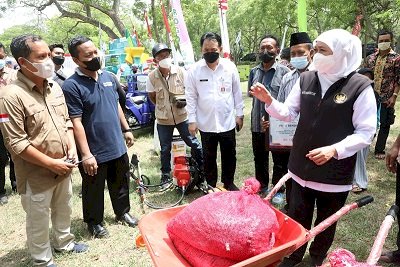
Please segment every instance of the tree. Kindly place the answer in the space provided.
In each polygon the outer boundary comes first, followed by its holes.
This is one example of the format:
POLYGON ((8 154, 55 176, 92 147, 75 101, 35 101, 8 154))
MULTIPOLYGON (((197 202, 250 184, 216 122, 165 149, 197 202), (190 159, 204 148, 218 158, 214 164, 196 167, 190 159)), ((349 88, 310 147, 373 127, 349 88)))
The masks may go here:
POLYGON ((33 7, 39 11, 43 11, 47 7, 52 5, 56 6, 58 10, 61 14, 61 18, 67 17, 76 19, 79 21, 90 24, 96 27, 101 27, 101 29, 105 31, 110 38, 115 39, 125 35, 125 24, 122 19, 123 15, 120 11, 121 7, 121 0, 48 0, 22 0, 22 4, 26 6, 33 7), (110 24, 103 23, 103 19, 104 15, 111 20, 110 24), (96 11, 102 14, 96 16, 96 11))

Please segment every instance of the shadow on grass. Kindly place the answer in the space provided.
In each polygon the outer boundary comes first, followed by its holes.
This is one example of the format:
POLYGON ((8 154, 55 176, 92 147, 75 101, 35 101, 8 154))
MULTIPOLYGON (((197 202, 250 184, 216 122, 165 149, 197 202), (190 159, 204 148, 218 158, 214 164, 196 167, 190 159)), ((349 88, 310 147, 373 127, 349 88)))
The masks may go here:
POLYGON ((6 254, 5 255, 0 257, 0 266, 15 267, 20 267, 32 265, 32 262, 29 254, 27 249, 16 249, 10 251, 6 254))

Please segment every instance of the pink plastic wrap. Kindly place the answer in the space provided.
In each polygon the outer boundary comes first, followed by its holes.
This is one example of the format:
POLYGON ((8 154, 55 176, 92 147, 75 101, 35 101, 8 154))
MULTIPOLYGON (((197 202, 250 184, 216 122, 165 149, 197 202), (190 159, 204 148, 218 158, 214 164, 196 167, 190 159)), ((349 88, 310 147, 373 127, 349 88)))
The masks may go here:
POLYGON ((271 208, 269 203, 261 198, 256 194, 259 190, 260 186, 259 182, 254 178, 250 178, 245 181, 245 185, 241 191, 231 192, 220 192, 209 194, 194 201, 174 217, 167 225, 167 231, 176 248, 185 258, 188 262, 194 266, 227 266, 259 254, 272 248, 275 241, 275 234, 279 227, 275 213, 271 208))

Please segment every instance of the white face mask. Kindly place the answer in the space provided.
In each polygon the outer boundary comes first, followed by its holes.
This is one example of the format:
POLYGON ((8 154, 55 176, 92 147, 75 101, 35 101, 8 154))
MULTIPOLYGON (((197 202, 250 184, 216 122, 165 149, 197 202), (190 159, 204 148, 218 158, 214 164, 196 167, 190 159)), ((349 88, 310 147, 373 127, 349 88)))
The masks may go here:
POLYGON ((336 63, 337 64, 334 59, 333 55, 330 55, 326 56, 320 53, 316 53, 313 58, 313 62, 316 70, 320 73, 329 74, 331 74, 331 72, 335 67, 336 63))
POLYGON ((172 58, 166 58, 164 59, 159 62, 159 66, 162 68, 169 69, 171 67, 172 63, 172 58))
POLYGON ((381 51, 385 51, 391 48, 391 42, 381 42, 383 43, 378 43, 378 49, 381 51))
POLYGON ((5 67, 6 61, 4 59, 0 59, 0 70, 1 70, 5 67))
POLYGON ((38 70, 34 72, 27 69, 27 70, 31 72, 37 76, 45 79, 50 78, 53 76, 54 70, 54 65, 53 61, 49 58, 45 61, 40 63, 33 63, 26 59, 27 61, 37 69, 38 70))

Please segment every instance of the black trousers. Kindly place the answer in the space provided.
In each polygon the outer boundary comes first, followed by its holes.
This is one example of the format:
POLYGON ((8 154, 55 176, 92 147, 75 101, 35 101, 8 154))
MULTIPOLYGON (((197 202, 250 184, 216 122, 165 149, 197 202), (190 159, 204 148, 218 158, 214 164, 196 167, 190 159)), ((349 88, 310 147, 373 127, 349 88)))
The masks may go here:
POLYGON ((220 145, 221 161, 221 179, 222 183, 226 186, 233 184, 234 180, 234 176, 236 168, 236 148, 235 129, 226 132, 216 133, 208 132, 204 132, 200 131, 203 150, 204 162, 204 169, 207 183, 215 188, 218 179, 217 158, 217 150, 218 144, 220 145))
MULTIPOLYGON (((266 148, 265 141, 266 143, 266 137, 264 132, 252 132, 252 143, 254 159, 255 167, 255 174, 258 181, 260 182, 262 190, 268 188, 269 184, 269 152, 266 148)), ((275 185, 279 180, 282 176, 286 174, 288 170, 287 168, 290 152, 282 151, 271 151, 272 156, 273 160, 273 165, 272 184, 275 185)))
MULTIPOLYGON (((337 193, 323 192, 303 187, 293 180, 292 179, 291 197, 288 215, 307 229, 311 229, 315 203, 317 207, 317 216, 313 225, 317 225, 344 206, 349 192, 341 192, 337 193)), ((329 227, 324 231, 316 236, 309 249, 310 255, 315 264, 321 265, 334 239, 336 228, 336 223, 329 227)), ((293 263, 297 263, 301 262, 305 253, 308 244, 305 244, 290 255, 288 259, 293 263)))
MULTIPOLYGON (((400 207, 400 165, 398 162, 397 164, 396 181, 396 205, 400 207)), ((398 215, 398 219, 397 220, 399 227, 399 229, 397 235, 397 244, 398 250, 396 254, 399 256, 400 256, 400 219, 399 221, 400 215, 398 215)))
POLYGON ((382 102, 381 106, 380 115, 380 125, 378 134, 375 147, 375 154, 384 154, 385 152, 385 148, 390 129, 390 126, 394 123, 395 119, 395 111, 393 107, 387 107, 385 103, 384 105, 382 102))
POLYGON ((0 145, 0 196, 2 196, 6 194, 5 185, 5 179, 6 181, 5 173, 5 169, 8 161, 9 159, 10 175, 10 180, 12 188, 14 191, 16 188, 16 179, 14 169, 14 164, 4 144, 3 136, 2 135, 0 131, 0 138, 1 136, 0 145))
POLYGON ((129 159, 127 154, 125 154, 119 158, 106 162, 98 164, 97 175, 93 176, 85 174, 82 167, 80 167, 80 172, 82 176, 82 194, 83 216, 84 222, 91 224, 99 224, 103 221, 104 211, 104 191, 105 181, 107 181, 107 185, 114 212, 116 216, 121 216, 130 211, 129 194, 129 159))

